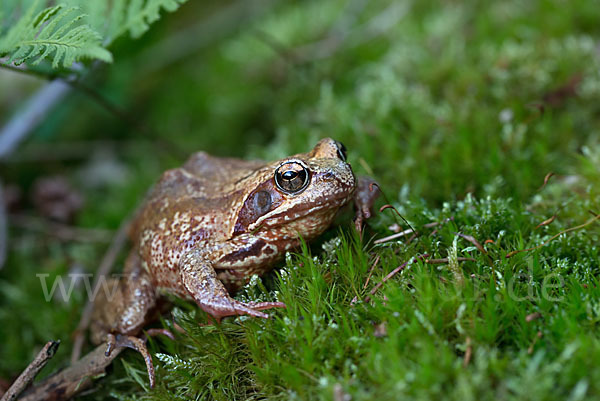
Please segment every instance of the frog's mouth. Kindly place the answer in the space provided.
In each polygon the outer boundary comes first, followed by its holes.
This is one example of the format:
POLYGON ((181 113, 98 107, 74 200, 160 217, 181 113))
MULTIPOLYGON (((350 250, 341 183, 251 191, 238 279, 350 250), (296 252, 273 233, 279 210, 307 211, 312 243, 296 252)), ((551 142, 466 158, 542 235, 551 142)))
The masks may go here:
POLYGON ((283 225, 302 219, 308 216, 319 215, 325 210, 330 210, 332 216, 343 206, 352 199, 353 191, 338 195, 334 197, 330 196, 324 196, 314 199, 310 202, 299 203, 285 210, 276 210, 261 217, 253 224, 248 229, 255 231, 263 227, 271 227, 283 225))

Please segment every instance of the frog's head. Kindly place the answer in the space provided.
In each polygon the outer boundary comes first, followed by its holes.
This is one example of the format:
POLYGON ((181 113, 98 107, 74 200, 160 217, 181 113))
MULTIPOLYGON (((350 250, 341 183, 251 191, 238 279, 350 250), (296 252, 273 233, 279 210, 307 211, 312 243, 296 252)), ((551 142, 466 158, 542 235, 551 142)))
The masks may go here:
POLYGON ((298 234, 304 238, 309 239, 319 234, 327 228, 338 210, 351 199, 355 189, 355 178, 350 166, 346 161, 345 147, 339 142, 327 138, 320 141, 310 152, 296 155, 271 163, 256 171, 249 179, 256 184, 245 196, 234 229, 234 233, 253 232, 264 230, 294 237, 298 234))

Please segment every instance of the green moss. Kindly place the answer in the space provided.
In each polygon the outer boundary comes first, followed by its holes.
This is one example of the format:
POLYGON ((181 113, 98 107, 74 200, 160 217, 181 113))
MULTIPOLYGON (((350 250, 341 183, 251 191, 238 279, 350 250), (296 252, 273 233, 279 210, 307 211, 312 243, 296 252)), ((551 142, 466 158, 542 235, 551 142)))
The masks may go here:
MULTIPOLYGON (((187 4, 162 22, 140 41, 120 43, 114 52, 116 62, 96 85, 109 96, 127 106, 153 133, 140 133, 78 97, 65 102, 44 131, 21 149, 25 153, 48 141, 107 139, 129 141, 109 152, 128 172, 122 181, 87 187, 81 173, 88 158, 50 163, 7 165, 5 180, 28 186, 42 168, 69 176, 89 200, 77 223, 84 226, 117 228, 161 171, 182 162, 175 149, 203 149, 219 155, 273 159, 309 149, 320 137, 331 136, 345 143, 355 172, 376 177, 386 197, 380 204, 391 203, 421 235, 409 242, 408 237, 375 245, 372 240, 391 234, 390 224, 407 225, 389 209, 377 214, 361 240, 353 229, 348 212, 319 242, 287 256, 278 270, 241 291, 240 299, 281 299, 288 308, 270 311, 271 319, 228 318, 219 326, 200 326, 206 316, 188 303, 177 302, 173 317, 187 332, 175 340, 155 339, 151 345, 157 367, 157 388, 149 392, 141 356, 126 351, 87 399, 336 399, 347 393, 355 400, 386 399, 573 399, 600 399, 600 379, 595 363, 600 356, 599 222, 560 236, 543 247, 506 257, 516 250, 536 247, 564 229, 582 224, 600 212, 600 155, 599 131, 600 59, 598 49, 600 8, 588 1, 541 1, 521 2, 332 2, 280 3, 239 20, 223 20, 224 34, 168 64, 151 49, 175 31, 208 21, 192 22, 185 15, 205 15, 205 6, 220 10, 218 5, 187 4), (364 303, 372 288, 397 267, 425 253, 430 259, 471 258, 454 264, 413 261, 364 303), (486 254, 457 233, 474 237, 485 247, 486 254), (581 77, 572 94, 566 84, 581 77), (367 275, 377 256, 378 261, 366 286, 367 275), (324 47, 324 37, 340 38, 324 47), (556 174, 541 188, 547 172, 556 174), (555 214, 552 224, 537 226, 555 214)), ((4 328, 0 350, 0 376, 8 378, 20 371, 44 341, 60 337, 64 343, 48 371, 68 361, 69 339, 85 297, 80 289, 68 304, 43 299, 36 273, 65 274, 76 262, 93 272, 104 250, 104 244, 80 245, 12 228, 12 251, 7 265, 0 273, 0 323, 4 328)))

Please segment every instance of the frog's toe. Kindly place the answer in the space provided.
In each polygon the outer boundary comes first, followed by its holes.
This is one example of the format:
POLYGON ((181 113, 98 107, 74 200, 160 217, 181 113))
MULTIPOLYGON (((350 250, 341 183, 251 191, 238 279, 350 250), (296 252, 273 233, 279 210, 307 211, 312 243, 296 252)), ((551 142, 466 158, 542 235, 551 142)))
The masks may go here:
POLYGON ((163 335, 174 341, 175 340, 175 336, 174 335, 170 330, 162 328, 152 328, 144 331, 147 337, 152 337, 160 335, 163 335))
POLYGON ((153 388, 155 384, 155 372, 151 355, 150 354, 143 339, 133 336, 117 334, 118 335, 109 334, 107 337, 107 345, 106 356, 108 356, 115 347, 125 347, 133 349, 140 353, 144 359, 148 373, 150 388, 153 388))
POLYGON ((269 315, 259 311, 278 307, 285 308, 285 304, 281 302, 261 302, 257 303, 255 302, 243 303, 235 301, 235 307, 237 314, 243 314, 252 316, 257 317, 265 318, 269 318, 269 315))
POLYGON ((235 306, 235 314, 240 315, 246 315, 268 319, 269 315, 253 308, 246 306, 246 304, 240 303, 241 304, 235 306))
POLYGON ((264 310, 274 308, 286 308, 286 307, 285 303, 281 302, 250 302, 245 305, 252 309, 257 310, 264 310))

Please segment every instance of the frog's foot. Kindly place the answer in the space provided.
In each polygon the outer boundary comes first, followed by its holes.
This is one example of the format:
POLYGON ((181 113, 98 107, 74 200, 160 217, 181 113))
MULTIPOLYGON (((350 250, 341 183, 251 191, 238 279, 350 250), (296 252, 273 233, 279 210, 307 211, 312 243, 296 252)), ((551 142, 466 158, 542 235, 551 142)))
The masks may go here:
MULTIPOLYGON (((139 338, 134 336, 118 334, 107 334, 107 348, 104 356, 109 357, 113 350, 118 347, 125 347, 133 349, 141 354, 144 359, 148 373, 150 388, 153 388, 155 384, 155 370, 153 364, 152 358, 146 346, 146 337, 139 338)), ((164 335, 174 340, 175 338, 173 334, 167 329, 150 329, 146 331, 146 336, 150 337, 158 335, 164 335)))
POLYGON ((285 307, 285 304, 278 302, 256 302, 243 303, 232 298, 223 284, 218 278, 216 273, 210 261, 204 258, 202 254, 198 249, 190 252, 183 256, 180 262, 180 273, 182 283, 190 295, 200 307, 218 321, 225 316, 246 315, 264 318, 269 318, 267 314, 260 311, 277 307, 285 307))
POLYGON ((221 298, 213 299, 200 298, 195 300, 203 310, 209 314, 218 322, 224 317, 239 315, 246 315, 263 318, 269 318, 269 315, 260 311, 272 308, 286 308, 285 304, 281 302, 262 302, 258 303, 254 302, 245 303, 237 301, 227 295, 221 298))
POLYGON ((357 229, 360 233, 362 231, 362 227, 364 220, 369 219, 372 215, 371 209, 374 203, 380 194, 380 189, 377 183, 369 177, 362 176, 357 179, 357 183, 354 198, 354 202, 356 213, 354 222, 357 229))
POLYGON ((155 370, 153 364, 152 358, 146 346, 144 339, 138 337, 118 334, 107 334, 107 348, 104 356, 109 357, 113 350, 118 347, 125 347, 133 349, 141 354, 144 359, 148 373, 150 388, 153 388, 155 384, 155 370))

